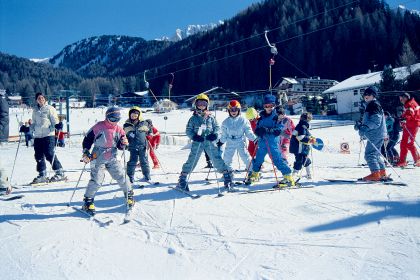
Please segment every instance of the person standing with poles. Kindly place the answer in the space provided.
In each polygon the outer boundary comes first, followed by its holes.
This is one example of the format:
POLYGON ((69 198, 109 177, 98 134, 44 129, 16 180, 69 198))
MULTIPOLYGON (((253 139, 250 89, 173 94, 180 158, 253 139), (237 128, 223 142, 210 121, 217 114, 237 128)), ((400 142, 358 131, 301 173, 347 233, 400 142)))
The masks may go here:
POLYGON ((376 99, 378 92, 377 87, 371 86, 364 90, 363 97, 366 103, 366 107, 361 121, 357 121, 354 127, 356 131, 358 131, 361 138, 368 140, 365 151, 365 159, 369 167, 371 174, 360 179, 363 181, 379 181, 390 180, 386 173, 385 164, 382 158, 380 151, 385 139, 388 139, 384 114, 383 110, 380 104, 376 99))
POLYGON ((141 169, 144 177, 144 181, 150 182, 151 178, 150 173, 150 168, 147 153, 148 142, 147 137, 152 131, 147 121, 144 120, 142 116, 141 110, 138 106, 133 106, 129 111, 129 119, 125 122, 123 127, 128 139, 129 144, 128 149, 130 153, 130 158, 127 164, 127 175, 131 183, 134 183, 134 179, 135 169, 139 160, 140 162, 141 169))
POLYGON ((311 151, 311 145, 316 142, 315 136, 314 138, 309 131, 310 127, 310 123, 313 117, 311 112, 307 112, 302 114, 301 114, 299 123, 293 131, 290 143, 290 152, 295 155, 295 161, 293 167, 293 175, 299 177, 302 167, 305 167, 307 179, 312 179, 312 175, 310 165, 312 162, 308 156, 311 151))
POLYGON ((396 166, 399 167, 403 167, 407 166, 406 158, 409 150, 410 151, 414 161, 414 165, 417 167, 420 167, 420 156, 415 145, 416 145, 416 136, 419 129, 420 123, 420 107, 413 97, 411 97, 409 93, 405 92, 399 96, 400 101, 404 106, 404 110, 401 116, 400 121, 403 131, 402 138, 400 146, 400 157, 399 161, 396 166))
POLYGON ((82 209, 90 215, 95 215, 94 197, 100 186, 103 178, 105 169, 107 170, 113 179, 117 181, 126 198, 127 208, 129 211, 135 205, 134 194, 130 181, 125 179, 125 172, 117 158, 117 150, 124 150, 128 142, 125 132, 118 124, 121 118, 121 113, 119 107, 109 107, 106 112, 105 120, 97 123, 89 130, 82 143, 83 149, 82 161, 86 164, 90 162, 91 166, 91 178, 87 186, 84 198, 84 204, 82 209), (94 145, 91 153, 91 146, 94 145))
MULTIPOLYGON (((5 91, 0 91, 0 146, 5 142, 7 142, 9 137, 9 108, 5 94, 5 91)), ((5 191, 6 194, 9 194, 12 190, 10 183, 7 177, 3 168, 3 165, 6 164, 4 157, 0 157, 0 188, 5 191)), ((20 136, 19 139, 18 148, 19 150, 20 142, 20 136)), ((17 155, 18 149, 16 154, 17 155)), ((16 156, 15 159, 16 162, 16 156)))
POLYGON ((62 166, 55 154, 56 141, 55 140, 55 130, 59 128, 59 122, 57 113, 54 107, 47 104, 45 96, 39 91, 35 96, 37 104, 33 110, 32 118, 33 122, 32 126, 34 133, 34 141, 35 159, 37 164, 36 168, 39 175, 33 180, 31 184, 35 184, 49 182, 63 181, 65 178, 62 166), (56 175, 49 179, 46 176, 46 169, 45 158, 52 164, 52 168, 56 175))
POLYGON ((273 164, 273 170, 275 173, 274 164, 278 170, 282 173, 284 178, 279 182, 277 184, 278 188, 296 186, 294 178, 293 180, 292 172, 285 159, 282 158, 279 148, 279 137, 282 132, 282 125, 278 120, 278 116, 274 109, 276 100, 274 96, 270 94, 264 95, 264 110, 260 114, 255 131, 255 133, 258 137, 258 146, 255 158, 252 163, 253 166, 252 173, 248 178, 246 184, 250 184, 253 182, 259 181, 260 177, 260 169, 266 155, 268 153, 273 164))
POLYGON ((286 161, 288 160, 288 156, 290 143, 292 135, 293 130, 294 132, 295 126, 292 119, 286 115, 284 108, 278 108, 277 111, 279 122, 282 124, 283 128, 282 134, 280 136, 280 140, 279 144, 282 156, 286 161))
POLYGON ((155 153, 155 150, 157 150, 159 146, 161 138, 158 129, 154 127, 151 119, 145 119, 148 124, 151 131, 151 133, 146 136, 147 140, 149 143, 149 154, 153 162, 153 169, 158 169, 160 168, 159 163, 159 161, 155 153))
POLYGON ((228 111, 229 117, 224 120, 221 127, 222 131, 220 141, 222 144, 226 143, 225 150, 223 155, 223 159, 226 165, 230 168, 232 168, 232 163, 233 157, 237 150, 246 167, 247 167, 252 159, 246 148, 245 143, 247 137, 251 141, 255 141, 257 138, 253 132, 249 123, 245 118, 241 116, 241 107, 240 103, 236 100, 231 100, 228 105, 228 111))
POLYGON ((188 161, 183 164, 177 187, 185 191, 189 191, 187 176, 193 171, 202 152, 206 151, 218 172, 223 173, 225 189, 226 188, 230 189, 233 181, 233 175, 231 170, 224 162, 219 152, 216 141, 219 137, 219 126, 215 118, 208 109, 210 100, 203 92, 196 97, 194 105, 195 105, 195 110, 193 115, 189 120, 187 124, 186 131, 187 136, 192 140, 191 150, 187 160, 188 161))

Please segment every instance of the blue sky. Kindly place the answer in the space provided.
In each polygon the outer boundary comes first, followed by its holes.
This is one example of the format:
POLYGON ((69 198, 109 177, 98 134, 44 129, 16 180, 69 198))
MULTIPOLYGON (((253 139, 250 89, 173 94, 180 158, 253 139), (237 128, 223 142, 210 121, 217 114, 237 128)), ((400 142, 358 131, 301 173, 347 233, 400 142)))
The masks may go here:
MULTIPOLYGON (((6 53, 28 58, 41 58, 50 57, 56 54, 67 45, 88 37, 100 35, 126 35, 153 39, 165 36, 172 36, 177 28, 184 28, 189 24, 205 24, 230 18, 253 3, 261 2, 261 0, 149 0, 13 0, 0 0, 0 51, 6 53)), ((389 0, 388 2, 392 7, 403 3, 407 8, 420 10, 420 0, 403 0, 399 1, 389 0)))

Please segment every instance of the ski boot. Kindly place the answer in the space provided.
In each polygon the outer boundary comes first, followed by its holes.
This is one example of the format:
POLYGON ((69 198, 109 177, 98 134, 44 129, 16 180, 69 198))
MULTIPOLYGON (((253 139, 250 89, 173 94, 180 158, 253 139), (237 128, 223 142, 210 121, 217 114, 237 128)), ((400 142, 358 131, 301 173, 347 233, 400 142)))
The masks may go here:
POLYGON ((177 183, 177 188, 187 191, 190 191, 188 186, 187 177, 187 173, 184 173, 182 172, 179 177, 178 184, 177 183))
POLYGON ((234 188, 232 187, 233 181, 233 173, 231 171, 227 171, 227 170, 223 173, 224 181, 224 186, 227 191, 230 191, 234 188))
POLYGON ((31 183, 31 185, 38 184, 48 183, 49 181, 47 177, 46 178, 46 173, 47 172, 43 171, 38 173, 40 174, 35 178, 33 180, 31 183))
POLYGON ((94 203, 94 198, 89 198, 85 196, 83 200, 84 202, 84 206, 83 204, 82 210, 83 210, 88 214, 92 216, 94 216, 96 213, 94 203))
POLYGON ((278 184, 278 188, 292 187, 296 186, 296 183, 292 175, 290 174, 286 175, 284 175, 284 177, 278 184))
POLYGON ((249 185, 255 182, 258 182, 260 179, 260 174, 259 172, 255 172, 253 171, 248 177, 247 181, 244 183, 247 185, 249 185))
POLYGON ((131 210, 134 206, 135 202, 134 197, 134 191, 132 190, 130 190, 127 195, 127 205, 129 210, 131 210))
POLYGON ((157 163, 156 165, 155 163, 152 169, 159 169, 160 167, 161 166, 157 163))
POLYGON ((307 176, 305 177, 310 180, 313 178, 312 175, 311 168, 310 166, 306 166, 305 168, 307 176))
POLYGON ((386 171, 385 169, 381 169, 380 171, 379 169, 379 173, 381 177, 381 181, 385 181, 385 182, 389 181, 393 181, 393 180, 390 176, 392 175, 388 175, 387 176, 386 171))
POLYGON ((49 182, 53 182, 64 181, 66 180, 66 176, 65 178, 63 170, 59 169, 61 170, 56 170, 56 172, 54 176, 50 178, 49 182))

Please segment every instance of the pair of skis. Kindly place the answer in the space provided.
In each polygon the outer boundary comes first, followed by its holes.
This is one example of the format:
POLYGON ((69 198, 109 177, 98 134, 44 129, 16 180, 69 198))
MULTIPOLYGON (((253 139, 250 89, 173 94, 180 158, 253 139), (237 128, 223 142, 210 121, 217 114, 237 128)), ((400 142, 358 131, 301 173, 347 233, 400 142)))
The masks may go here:
MULTIPOLYGON (((99 217, 95 215, 92 215, 83 209, 75 206, 72 206, 72 208, 79 212, 83 214, 87 217, 92 221, 97 223, 100 227, 106 227, 115 222, 110 218, 105 218, 99 217)), ((131 208, 126 211, 122 224, 126 224, 130 222, 132 220, 133 216, 133 208, 131 208)))

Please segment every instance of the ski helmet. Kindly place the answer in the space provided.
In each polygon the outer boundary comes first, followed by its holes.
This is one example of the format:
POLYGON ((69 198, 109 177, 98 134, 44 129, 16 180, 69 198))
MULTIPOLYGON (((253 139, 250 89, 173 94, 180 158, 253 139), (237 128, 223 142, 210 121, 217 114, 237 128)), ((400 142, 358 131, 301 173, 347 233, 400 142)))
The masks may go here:
POLYGON ((203 93, 199 94, 198 94, 196 98, 194 103, 196 108, 197 108, 197 101, 203 100, 201 101, 206 101, 207 105, 206 103, 206 109, 208 109, 208 106, 210 101, 207 95, 203 93))
POLYGON ((264 96, 264 104, 275 104, 276 99, 274 95, 270 94, 268 94, 264 96))
POLYGON ((235 100, 231 100, 228 105, 228 110, 232 108, 236 108, 241 109, 241 105, 239 101, 235 100))
POLYGON ((246 112, 245 115, 248 120, 252 120, 258 118, 258 113, 255 108, 251 107, 249 107, 246 112))
POLYGON ((138 117, 139 121, 142 117, 142 113, 140 107, 136 106, 134 106, 130 108, 129 113, 129 119, 130 117, 132 112, 133 112, 137 111, 139 116, 138 117))
POLYGON ((120 121, 121 117, 121 112, 120 108, 119 108, 115 106, 112 106, 108 108, 106 112, 106 119, 111 122, 116 122, 120 121))

